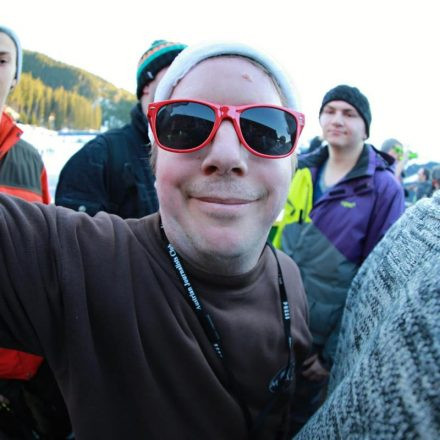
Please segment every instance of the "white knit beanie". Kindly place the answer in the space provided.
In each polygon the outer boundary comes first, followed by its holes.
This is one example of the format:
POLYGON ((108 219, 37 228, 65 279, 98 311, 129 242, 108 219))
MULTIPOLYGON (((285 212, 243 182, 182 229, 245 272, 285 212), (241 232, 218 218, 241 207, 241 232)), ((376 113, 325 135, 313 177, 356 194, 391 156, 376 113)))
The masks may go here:
MULTIPOLYGON (((216 43, 205 43, 187 47, 176 57, 159 83, 154 96, 154 101, 161 101, 169 99, 176 85, 189 71, 192 68, 203 60, 217 56, 227 55, 236 55, 251 59, 265 68, 273 77, 281 91, 288 107, 298 111, 298 102, 292 82, 287 75, 277 63, 261 52, 249 46, 240 43, 222 42, 216 43)), ((152 143, 154 142, 154 138, 150 129, 149 136, 152 143)))

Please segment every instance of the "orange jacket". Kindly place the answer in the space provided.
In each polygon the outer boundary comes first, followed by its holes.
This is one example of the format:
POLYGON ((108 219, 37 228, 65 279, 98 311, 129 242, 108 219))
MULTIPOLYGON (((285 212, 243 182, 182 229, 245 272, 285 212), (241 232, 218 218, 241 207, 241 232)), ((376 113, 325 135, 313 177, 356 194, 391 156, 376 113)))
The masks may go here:
POLYGON ((38 201, 48 204, 50 201, 50 195, 48 185, 47 174, 41 157, 36 149, 31 145, 20 138, 22 131, 15 124, 13 120, 10 116, 3 112, 0 123, 0 191, 30 201, 38 201))
MULTIPOLYGON (((14 122, 10 116, 3 112, 0 122, 0 192, 16 196, 28 201, 36 201, 48 204, 50 200, 47 175, 43 162, 37 150, 31 145, 20 138, 22 131, 14 122)), ((43 361, 42 357, 15 350, 0 348, 0 379, 15 379, 28 380, 34 376, 43 361)))

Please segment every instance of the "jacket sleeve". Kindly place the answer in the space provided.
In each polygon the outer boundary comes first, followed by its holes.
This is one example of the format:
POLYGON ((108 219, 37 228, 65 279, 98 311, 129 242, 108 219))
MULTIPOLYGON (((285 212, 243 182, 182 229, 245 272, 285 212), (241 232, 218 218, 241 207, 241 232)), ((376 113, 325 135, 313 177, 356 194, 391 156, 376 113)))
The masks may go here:
POLYGON ((343 312, 342 310, 330 334, 329 335, 327 340, 322 351, 322 358, 327 369, 330 370, 333 364, 335 357, 342 321, 343 312))
POLYGON ((282 249, 282 239, 284 228, 289 224, 302 222, 309 223, 311 222, 310 213, 313 207, 313 184, 312 175, 309 168, 304 168, 296 170, 290 185, 287 200, 282 213, 282 217, 280 221, 275 223, 271 232, 273 236, 272 242, 277 249, 282 249))
POLYGON ((390 227, 392 226, 405 210, 405 205, 404 192, 400 183, 392 176, 383 184, 377 188, 377 198, 373 209, 366 239, 363 249, 362 260, 363 262, 376 245, 382 238, 390 227))
POLYGON ((73 209, 73 210, 85 212, 92 216, 101 211, 113 212, 113 207, 110 201, 109 195, 107 174, 108 172, 108 148, 104 136, 99 136, 89 142, 70 158, 63 168, 60 174, 55 196, 55 204, 73 209))
POLYGON ((50 193, 49 189, 47 173, 46 168, 43 166, 40 177, 42 196, 42 200, 44 204, 49 204, 51 201, 50 193))
POLYGON ((38 355, 43 353, 41 342, 47 337, 59 337, 62 312, 62 302, 59 294, 60 288, 59 277, 61 260, 59 256, 60 246, 56 237, 57 225, 55 206, 29 203, 19 199, 0 194, 0 347, 14 349, 38 355))
POLYGON ((42 357, 20 351, 0 348, 0 379, 7 379, 30 380, 35 375, 43 361, 42 357))

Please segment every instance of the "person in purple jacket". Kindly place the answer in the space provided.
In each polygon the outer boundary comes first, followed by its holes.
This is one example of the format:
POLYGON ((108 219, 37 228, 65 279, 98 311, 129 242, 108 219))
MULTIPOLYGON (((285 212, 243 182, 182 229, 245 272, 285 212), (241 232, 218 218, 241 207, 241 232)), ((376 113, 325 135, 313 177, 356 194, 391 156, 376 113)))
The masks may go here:
POLYGON ((287 254, 299 265, 309 303, 310 327, 313 338, 313 353, 304 364, 301 379, 304 395, 313 395, 310 406, 305 405, 295 410, 299 428, 323 401, 325 387, 336 349, 342 315, 349 286, 361 264, 390 227, 404 211, 404 195, 402 187, 393 174, 394 159, 364 142, 369 136, 371 113, 368 100, 357 88, 346 85, 340 85, 327 92, 323 99, 319 114, 323 138, 329 144, 309 154, 300 156, 298 169, 292 181, 287 202, 273 242, 287 254))

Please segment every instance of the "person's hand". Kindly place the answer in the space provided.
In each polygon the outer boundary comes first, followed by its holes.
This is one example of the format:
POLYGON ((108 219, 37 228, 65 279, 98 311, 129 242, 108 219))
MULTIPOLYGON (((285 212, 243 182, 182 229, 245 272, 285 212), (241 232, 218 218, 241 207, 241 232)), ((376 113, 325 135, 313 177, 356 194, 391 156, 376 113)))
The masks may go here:
POLYGON ((0 413, 3 411, 9 412, 11 411, 9 405, 10 402, 9 401, 7 398, 0 394, 0 413))
POLYGON ((306 379, 317 382, 321 381, 325 379, 329 376, 329 372, 320 361, 318 354, 314 354, 304 361, 302 374, 306 379))

